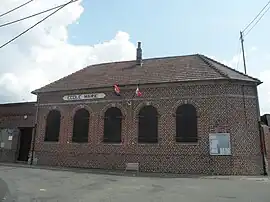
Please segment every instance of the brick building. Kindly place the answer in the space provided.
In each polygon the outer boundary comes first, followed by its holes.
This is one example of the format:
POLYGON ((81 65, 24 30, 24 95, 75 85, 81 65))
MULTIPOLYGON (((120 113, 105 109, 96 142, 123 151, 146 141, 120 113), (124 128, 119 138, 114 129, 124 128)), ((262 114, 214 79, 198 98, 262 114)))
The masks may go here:
MULTIPOLYGON (((34 140, 34 157, 40 165, 51 165, 77 167, 111 169, 125 169, 127 163, 139 163, 140 171, 151 172, 164 172, 198 174, 243 174, 252 175, 264 173, 264 158, 262 152, 259 125, 260 116, 258 103, 257 86, 261 83, 259 80, 243 74, 205 56, 197 54, 193 55, 146 59, 142 59, 142 51, 139 42, 136 60, 130 61, 107 63, 90 66, 34 91, 37 96, 37 131, 34 140), (213 155, 214 141, 210 149, 209 134, 227 134, 229 138, 225 143, 227 151, 222 155, 213 155), (116 94, 113 87, 116 83, 120 89, 120 95, 116 94), (138 86, 143 96, 138 97, 135 93, 138 86)), ((223 147, 215 142, 216 152, 219 153, 223 147)))
POLYGON ((262 121, 264 125, 270 126, 270 114, 263 114, 265 115, 261 116, 261 121, 262 121))
POLYGON ((5 162, 27 161, 31 146, 32 134, 32 130, 35 124, 35 120, 36 110, 35 102, 26 102, 24 103, 18 103, 0 104, 0 161, 5 162))
POLYGON ((264 136, 264 150, 266 162, 266 168, 268 171, 268 175, 270 171, 269 161, 270 163, 270 114, 263 114, 265 115, 261 116, 261 125, 262 131, 264 135, 263 138, 264 136))

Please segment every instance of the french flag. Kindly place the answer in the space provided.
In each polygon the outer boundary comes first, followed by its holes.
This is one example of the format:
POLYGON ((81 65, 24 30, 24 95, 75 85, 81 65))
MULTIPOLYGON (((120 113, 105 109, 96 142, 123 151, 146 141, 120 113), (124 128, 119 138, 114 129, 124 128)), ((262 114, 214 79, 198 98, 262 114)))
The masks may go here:
POLYGON ((120 89, 118 85, 116 84, 112 87, 114 87, 114 91, 117 96, 120 96, 120 89))
POLYGON ((137 86, 136 90, 135 94, 136 92, 136 96, 141 97, 142 96, 142 92, 140 90, 138 86, 137 86))

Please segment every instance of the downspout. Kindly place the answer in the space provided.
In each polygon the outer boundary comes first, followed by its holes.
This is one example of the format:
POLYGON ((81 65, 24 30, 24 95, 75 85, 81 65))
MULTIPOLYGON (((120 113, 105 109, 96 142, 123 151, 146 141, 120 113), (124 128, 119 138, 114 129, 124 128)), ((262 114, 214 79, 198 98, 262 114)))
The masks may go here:
POLYGON ((266 157, 265 152, 266 154, 265 146, 265 142, 264 133, 262 132, 260 117, 260 112, 259 103, 258 94, 257 85, 256 87, 256 98, 257 112, 258 118, 257 116, 258 122, 257 120, 258 125, 260 140, 261 153, 262 157, 263 171, 263 175, 268 175, 268 173, 266 167, 266 157))
POLYGON ((35 123, 33 133, 32 149, 31 152, 31 160, 30 165, 33 165, 34 154, 35 148, 36 139, 37 129, 38 116, 39 110, 39 98, 37 93, 37 105, 35 119, 35 123))

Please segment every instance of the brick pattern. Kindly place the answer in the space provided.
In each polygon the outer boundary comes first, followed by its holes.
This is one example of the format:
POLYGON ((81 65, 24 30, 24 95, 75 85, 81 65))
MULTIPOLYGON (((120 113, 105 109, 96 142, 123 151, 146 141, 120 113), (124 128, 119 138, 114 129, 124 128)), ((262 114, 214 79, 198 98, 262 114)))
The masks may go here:
POLYGON ((7 128, 26 127, 32 127, 34 126, 36 111, 35 103, 31 102, 27 103, 22 103, 8 104, 4 104, 0 105, 0 127, 3 128, 7 128), (24 116, 27 115, 27 117, 24 116))
MULTIPOLYGON (((35 114, 36 110, 35 103, 31 102, 27 102, 29 103, 23 103, 1 104, 0 107, 0 129, 10 128, 27 127, 34 127, 35 118, 35 114), (24 116, 27 115, 27 117, 24 116)), ((4 148, 0 148, 0 162, 14 162, 17 160, 18 154, 17 145, 18 141, 17 134, 14 134, 13 139, 12 141, 7 143, 8 142, 3 141, 3 140, 0 133, 0 142, 6 143, 5 144, 4 148), (7 149, 9 144, 11 145, 11 148, 7 149)))
POLYGON ((58 104, 40 106, 35 153, 38 159, 38 164, 91 168, 114 169, 124 169, 127 162, 140 162, 140 171, 149 172, 164 172, 192 174, 233 174, 254 175, 262 173, 262 159, 260 151, 259 131, 257 125, 257 106, 256 87, 248 85, 242 86, 238 83, 217 82, 202 85, 201 83, 191 85, 185 84, 168 88, 164 87, 154 87, 140 86, 144 97, 133 99, 135 91, 122 89, 121 98, 114 96, 112 90, 108 89, 104 100, 90 102, 63 104, 62 98, 63 94, 45 94, 40 97, 41 103, 60 103, 58 104), (196 107, 198 115, 198 133, 199 139, 198 143, 186 144, 175 142, 175 118, 173 114, 178 106, 185 103, 191 103, 196 107), (137 114, 143 105, 152 105, 157 108, 159 114, 158 125, 159 142, 154 144, 138 144, 137 140, 138 126, 137 114), (124 116, 122 122, 122 144, 102 144, 103 130, 103 117, 106 109, 113 106, 118 107, 124 116), (79 107, 85 107, 90 111, 89 134, 89 143, 72 143, 72 127, 73 123, 72 116, 79 107), (209 132, 227 132, 231 133, 232 156, 209 156, 208 136, 209 132), (60 110, 62 116, 61 119, 60 138, 59 142, 52 143, 44 142, 46 116, 50 110, 55 108, 60 110), (241 95, 244 90, 245 98, 241 95))

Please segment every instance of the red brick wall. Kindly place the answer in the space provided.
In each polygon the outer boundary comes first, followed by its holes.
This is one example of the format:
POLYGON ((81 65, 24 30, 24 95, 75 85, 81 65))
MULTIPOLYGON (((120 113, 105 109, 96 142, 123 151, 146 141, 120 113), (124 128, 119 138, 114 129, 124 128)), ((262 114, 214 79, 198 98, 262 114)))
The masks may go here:
POLYGON ((0 105, 0 128, 29 127, 34 127, 35 118, 36 112, 36 108, 35 103, 31 102, 27 103, 20 103, 8 104, 4 104, 0 105), (27 118, 23 117, 27 114, 27 118))
MULTIPOLYGON (((18 103, 4 104, 0 104, 0 129, 3 128, 9 128, 28 127, 34 127, 35 122, 36 108, 35 103, 31 102, 27 102, 29 103, 18 103), (27 115, 27 117, 24 116, 27 115)), ((16 144, 18 144, 18 138, 19 137, 15 136, 12 141, 12 143, 13 147, 9 149, 5 148, 0 148, 0 161, 5 162, 15 162, 18 154, 18 148, 16 144)), ((1 140, 1 134, 0 136, 0 142, 4 140, 1 140)))
MULTIPOLYGON (((97 91, 106 93, 106 98, 98 101, 76 102, 63 102, 62 97, 69 92, 44 94, 40 96, 40 107, 36 149, 36 155, 38 159, 38 164, 46 164, 77 167, 112 169, 124 169, 126 162, 139 162, 141 171, 165 172, 199 174, 208 174, 212 173, 223 174, 241 174, 250 175, 262 173, 262 160, 260 152, 260 144, 258 122, 256 86, 244 86, 245 99, 243 99, 242 87, 239 83, 219 82, 188 83, 154 86, 141 86, 143 98, 134 98, 135 88, 121 88, 122 92, 121 98, 114 96, 112 89, 104 89, 97 91), (185 103, 191 103, 196 107, 198 115, 198 135, 200 139, 197 144, 185 144, 175 142, 175 118, 173 114, 178 106, 185 103), (140 108, 149 103, 157 108, 159 115, 159 144, 137 144, 137 128, 138 122, 137 115, 140 108), (101 141, 103 134, 103 112, 112 105, 120 108, 124 116, 122 127, 122 144, 105 144, 101 141), (85 107, 90 111, 89 136, 89 142, 81 144, 71 142, 72 136, 72 116, 79 107, 85 107), (209 155, 208 136, 210 132, 227 132, 231 133, 232 156, 221 156, 215 157, 209 155), (62 116, 59 142, 53 143, 44 142, 46 116, 52 108, 60 109, 62 116), (132 99, 131 106, 127 103, 132 99)), ((74 93, 82 92, 93 93, 94 91, 75 91, 74 93)))

